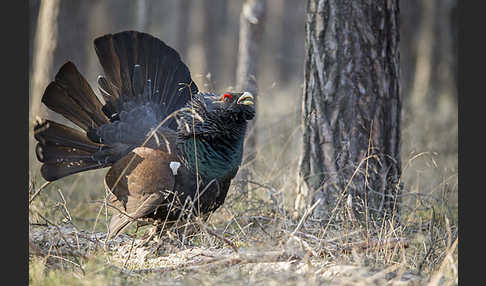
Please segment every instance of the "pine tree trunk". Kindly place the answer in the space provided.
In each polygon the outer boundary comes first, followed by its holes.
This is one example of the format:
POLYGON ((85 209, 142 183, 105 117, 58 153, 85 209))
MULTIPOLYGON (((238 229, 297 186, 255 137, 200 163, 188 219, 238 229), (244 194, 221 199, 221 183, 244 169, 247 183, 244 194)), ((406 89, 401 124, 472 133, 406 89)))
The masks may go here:
POLYGON ((40 108, 41 98, 44 90, 48 83, 52 71, 53 57, 54 51, 56 47, 58 31, 58 16, 60 4, 60 1, 51 0, 53 1, 43 1, 40 5, 36 28, 34 44, 34 51, 32 67, 33 71, 31 82, 29 107, 31 119, 35 118, 35 116, 42 116, 43 114, 40 108))
POLYGON ((203 25, 204 29, 204 49, 207 65, 207 73, 210 75, 207 79, 210 89, 210 90, 215 91, 220 87, 219 80, 220 82, 220 74, 222 70, 221 66, 222 60, 222 49, 224 49, 222 38, 221 36, 224 32, 227 20, 226 21, 227 13, 227 0, 212 0, 210 1, 204 1, 204 21, 203 25))
POLYGON ((434 24, 437 14, 436 4, 434 0, 430 0, 421 2, 422 17, 419 32, 417 36, 417 55, 415 65, 414 75, 411 93, 412 106, 422 106, 426 104, 427 95, 430 95, 430 87, 432 75, 432 64, 434 56, 433 55, 438 52, 433 50, 433 46, 437 36, 434 32, 434 24))
POLYGON ((248 91, 256 95, 257 91, 257 80, 259 56, 259 51, 261 40, 263 33, 263 24, 265 13, 265 0, 247 0, 243 5, 242 11, 240 17, 240 30, 238 56, 237 75, 237 89, 248 91))
POLYGON ((86 21, 86 15, 90 15, 92 7, 92 2, 88 1, 60 1, 59 11, 57 20, 58 30, 58 37, 62 44, 57 46, 54 51, 53 62, 53 68, 55 72, 68 60, 72 61, 81 72, 85 73, 87 69, 88 56, 92 48, 92 47, 89 43, 93 40, 88 37, 89 30, 88 21, 86 21), (73 27, 76 27, 76 32, 73 34, 73 27))
MULTIPOLYGON (((240 17, 240 32, 239 37, 238 60, 236 75, 236 90, 241 92, 246 91, 252 93, 257 102, 257 83, 259 56, 260 47, 264 26, 266 0, 245 0, 240 17)), ((254 120, 250 121, 247 131, 249 132, 245 143, 245 159, 243 165, 254 160, 256 152, 256 133, 254 120)), ((249 176, 248 168, 242 168, 239 173, 239 179, 243 180, 247 180, 249 176)))
POLYGON ((41 1, 40 3, 40 0, 30 0, 29 3, 29 58, 29 75, 31 75, 33 70, 33 56, 35 51, 34 46, 36 27, 38 19, 41 1))
POLYGON ((138 30, 138 31, 145 32, 149 32, 148 29, 150 16, 149 18, 150 4, 150 2, 146 0, 138 0, 136 3, 136 26, 138 30))
POLYGON ((280 38, 280 49, 278 58, 279 66, 279 80, 282 85, 287 85, 291 83, 291 78, 294 72, 292 70, 294 66, 293 62, 296 57, 296 45, 302 44, 296 41, 295 40, 296 34, 300 34, 301 25, 296 25, 304 20, 302 16, 298 11, 300 4, 298 1, 292 0, 282 0, 282 10, 280 38))
POLYGON ((305 81, 302 110, 303 138, 303 151, 300 163, 300 174, 299 198, 307 194, 309 205, 319 200, 313 216, 317 219, 328 219, 334 216, 344 203, 352 208, 355 217, 366 221, 370 218, 396 217, 399 204, 399 181, 401 174, 400 145, 400 130, 401 98, 399 92, 399 47, 398 0, 384 1, 342 0, 307 0, 306 32, 305 81))
MULTIPOLYGON (((400 84, 402 97, 404 98, 404 102, 406 101, 410 94, 412 87, 415 70, 415 64, 417 56, 417 40, 421 26, 422 14, 421 4, 419 0, 408 0, 406 1, 400 1, 400 48, 401 82, 400 84)), ((406 107, 404 103, 404 110, 406 107)))
POLYGON ((442 96, 456 98, 456 86, 455 69, 457 57, 454 51, 453 42, 456 31, 456 26, 452 24, 453 10, 457 0, 436 0, 434 9, 436 9, 435 23, 434 28, 435 40, 432 44, 434 50, 431 71, 432 69, 431 80, 431 95, 429 98, 428 103, 432 108, 433 111, 437 111, 442 96))
POLYGON ((178 18, 177 16, 176 46, 178 51, 183 60, 187 60, 187 47, 189 42, 188 39, 189 30, 190 16, 189 9, 190 11, 190 4, 188 0, 178 0, 177 5, 178 13, 177 11, 178 18))

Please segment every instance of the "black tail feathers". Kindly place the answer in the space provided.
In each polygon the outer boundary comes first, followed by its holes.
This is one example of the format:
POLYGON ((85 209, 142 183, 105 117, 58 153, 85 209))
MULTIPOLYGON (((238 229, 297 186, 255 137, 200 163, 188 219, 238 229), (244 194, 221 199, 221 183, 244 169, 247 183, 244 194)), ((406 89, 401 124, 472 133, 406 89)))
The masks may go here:
POLYGON ((46 180, 51 181, 79 172, 108 166, 112 161, 107 155, 105 159, 101 154, 106 153, 107 146, 96 143, 96 128, 110 122, 101 110, 103 106, 85 79, 79 72, 73 63, 68 62, 59 69, 54 81, 50 83, 43 94, 42 101, 48 108, 60 114, 81 128, 84 132, 49 120, 37 121, 34 127, 34 135, 38 143, 36 147, 36 154, 39 161, 43 163, 41 170, 41 174, 46 180))
MULTIPOLYGON (((75 173, 109 166, 124 155, 139 142, 143 142, 149 131, 171 113, 183 107, 198 90, 196 85, 192 82, 188 68, 181 60, 177 52, 158 39, 147 34, 133 31, 128 31, 115 34, 109 34, 95 39, 94 45, 105 75, 98 78, 99 88, 105 100, 104 106, 98 99, 86 80, 71 62, 64 64, 56 75, 55 80, 48 85, 41 100, 50 109, 60 114, 81 128, 85 132, 48 120, 39 122, 34 126, 35 137, 38 142, 36 149, 37 159, 42 162, 41 175, 50 182, 75 173)), ((175 119, 167 120, 165 127, 176 129, 177 125, 175 119)))
POLYGON ((36 151, 37 159, 43 163, 41 170, 41 174, 47 181, 53 181, 72 174, 88 170, 106 167, 109 165, 109 161, 96 161, 94 154, 103 149, 102 145, 93 142, 87 138, 86 134, 80 131, 49 120, 36 122, 34 129, 35 138, 38 142, 36 146, 36 151))
MULTIPOLYGON (((125 105, 149 103, 155 108, 157 120, 161 121, 172 112, 181 108, 190 100, 192 94, 196 94, 199 90, 192 80, 188 68, 182 61, 178 53, 173 49, 160 40, 148 34, 134 31, 127 31, 114 34, 107 34, 94 40, 95 49, 106 76, 98 79, 101 92, 107 102, 104 108, 105 114, 111 118, 116 116, 123 110, 125 105)), ((173 129, 177 128, 175 120, 169 120, 165 126, 173 129)))
POLYGON ((86 80, 79 72, 73 63, 68 62, 62 66, 57 74, 54 81, 50 83, 43 94, 42 101, 48 108, 62 115, 77 125, 85 131, 102 125, 109 122, 108 118, 102 113, 102 104, 96 96, 86 80))

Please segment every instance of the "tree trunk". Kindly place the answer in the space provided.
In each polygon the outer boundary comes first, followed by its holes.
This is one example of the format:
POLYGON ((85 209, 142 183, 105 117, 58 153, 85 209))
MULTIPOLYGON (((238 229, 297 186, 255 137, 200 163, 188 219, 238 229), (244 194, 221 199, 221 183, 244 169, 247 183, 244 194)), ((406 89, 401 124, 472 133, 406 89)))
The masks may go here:
POLYGON ((178 3, 177 10, 178 10, 177 14, 178 14, 176 30, 176 46, 179 53, 183 60, 187 60, 187 47, 189 42, 188 39, 190 16, 189 9, 190 11, 190 4, 188 0, 178 0, 177 5, 178 3))
POLYGON ((136 26, 139 32, 148 32, 149 21, 150 17, 149 16, 150 6, 150 2, 146 0, 138 0, 136 3, 136 26))
POLYGON ((415 64, 414 77, 411 92, 411 97, 412 107, 426 106, 426 101, 427 95, 430 95, 430 87, 432 75, 432 66, 433 54, 438 53, 432 49, 437 36, 434 32, 434 23, 436 18, 437 10, 436 4, 434 0, 429 0, 421 2, 422 18, 417 41, 417 55, 415 64))
POLYGON ((410 97, 410 91, 412 87, 415 70, 415 66, 417 55, 417 40, 422 21, 422 16, 423 12, 421 8, 421 4, 419 0, 409 0, 405 1, 400 1, 400 50, 401 80, 400 84, 402 97, 403 97, 405 102, 407 97, 410 97))
POLYGON ((302 44, 295 40, 296 35, 301 35, 301 25, 296 25, 305 19, 299 12, 299 8, 300 4, 299 1, 291 0, 283 0, 281 4, 283 6, 282 10, 280 38, 280 54, 278 55, 279 81, 284 86, 292 83, 292 79, 294 64, 294 60, 296 57, 297 45, 302 44))
POLYGON ((204 49, 207 65, 207 79, 210 89, 213 91, 217 90, 220 86, 219 82, 222 69, 221 67, 222 63, 222 49, 225 49, 222 45, 222 36, 226 27, 227 9, 227 0, 212 0, 210 1, 204 1, 204 21, 203 25, 204 29, 204 49))
MULTIPOLYGON (((419 6, 415 8, 414 15, 421 14, 420 19, 416 20, 411 19, 411 23, 403 26, 413 26, 415 31, 408 31, 407 35, 411 34, 415 35, 416 39, 410 43, 409 49, 415 44, 416 58, 411 61, 405 61, 406 63, 415 65, 408 74, 413 74, 414 78, 405 78, 412 83, 411 96, 411 113, 414 113, 418 107, 423 109, 425 113, 436 112, 439 102, 440 96, 451 96, 455 98, 456 94, 456 55, 454 49, 454 38, 456 34, 456 26, 452 23, 454 8, 456 4, 456 0, 431 0, 427 1, 421 1, 419 6)), ((405 90, 402 85, 402 91, 407 91, 405 90)), ((407 70, 403 67, 402 71, 407 70)), ((402 59, 404 59, 402 52, 402 59)))
POLYGON ((431 66, 431 96, 427 97, 429 98, 428 103, 433 111, 437 111, 439 104, 439 98, 443 96, 446 97, 452 97, 455 101, 456 97, 456 81, 455 72, 456 60, 457 60, 453 45, 454 36, 456 32, 456 26, 452 24, 453 12, 454 7, 456 4, 456 0, 435 0, 435 4, 434 8, 436 11, 434 30, 435 38, 432 43, 435 52, 433 54, 431 66))
MULTIPOLYGON (((236 91, 247 91, 253 94, 257 102, 257 83, 260 43, 263 33, 265 16, 266 0, 246 0, 243 5, 240 17, 240 32, 239 37, 238 60, 236 75, 236 91)), ((242 165, 252 161, 255 157, 256 151, 256 134, 254 119, 250 123, 248 127, 248 135, 245 144, 245 158, 242 165)), ((249 176, 248 168, 242 168, 239 174, 240 180, 248 180, 249 176)))
POLYGON ((338 218, 335 211, 344 203, 351 207, 355 216, 363 220, 397 217, 399 198, 401 169, 400 148, 400 130, 401 98, 399 92, 399 15, 398 0, 382 1, 348 0, 307 0, 305 78, 302 112, 303 138, 303 151, 300 163, 299 198, 308 194, 310 205, 320 200, 312 215, 317 219, 338 218))
POLYGON ((29 77, 32 73, 33 69, 33 55, 35 50, 34 47, 35 35, 39 12, 41 2, 39 1, 41 0, 29 0, 29 77))
POLYGON ((86 72, 88 65, 88 55, 92 48, 92 46, 88 44, 93 40, 88 37, 88 21, 86 21, 86 15, 90 15, 94 1, 86 1, 60 1, 59 14, 57 19, 58 31, 58 40, 63 42, 55 48, 53 60, 53 67, 55 72, 68 60, 73 62, 82 73, 86 72), (73 27, 76 27, 76 33, 73 32, 73 27))
POLYGON ((30 114, 33 120, 36 116, 42 116, 40 106, 42 94, 49 81, 50 76, 52 69, 54 51, 56 47, 58 31, 58 14, 60 5, 60 1, 51 0, 53 1, 44 1, 40 3, 39 14, 36 27, 34 47, 33 63, 32 66, 33 72, 30 93, 30 114))

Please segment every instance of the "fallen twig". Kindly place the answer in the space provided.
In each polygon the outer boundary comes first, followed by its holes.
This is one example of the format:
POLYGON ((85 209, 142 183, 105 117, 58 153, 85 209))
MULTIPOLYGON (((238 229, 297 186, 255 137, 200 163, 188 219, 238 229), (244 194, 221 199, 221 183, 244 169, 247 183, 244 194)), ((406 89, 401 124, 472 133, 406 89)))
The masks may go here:
POLYGON ((47 186, 53 182, 51 181, 47 181, 49 182, 45 182, 31 197, 29 201, 29 205, 30 205, 37 195, 47 186))
POLYGON ((238 249, 236 245, 232 242, 226 238, 218 234, 208 227, 202 222, 200 218, 198 218, 197 221, 201 228, 210 234, 232 247, 235 252, 238 253, 238 249))
POLYGON ((304 214, 298 224, 294 230, 291 234, 291 235, 295 235, 295 234, 300 228, 304 221, 313 211, 317 206, 320 203, 321 199, 318 199, 310 208, 306 210, 304 214))
POLYGON ((359 251, 364 251, 368 249, 380 249, 391 248, 401 244, 404 248, 408 248, 409 246, 409 242, 407 239, 401 238, 392 238, 394 239, 378 240, 372 240, 368 242, 364 241, 365 242, 351 243, 345 246, 340 250, 343 252, 349 252, 354 249, 354 250, 359 251))

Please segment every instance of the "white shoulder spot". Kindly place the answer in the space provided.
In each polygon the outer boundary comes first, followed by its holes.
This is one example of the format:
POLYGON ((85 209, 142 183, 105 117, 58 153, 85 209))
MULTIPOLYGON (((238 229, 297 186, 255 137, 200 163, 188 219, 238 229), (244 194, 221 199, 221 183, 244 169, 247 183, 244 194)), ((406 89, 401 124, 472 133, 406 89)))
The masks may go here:
POLYGON ((177 171, 181 164, 180 162, 172 161, 169 165, 171 169, 174 176, 177 175, 177 171))

